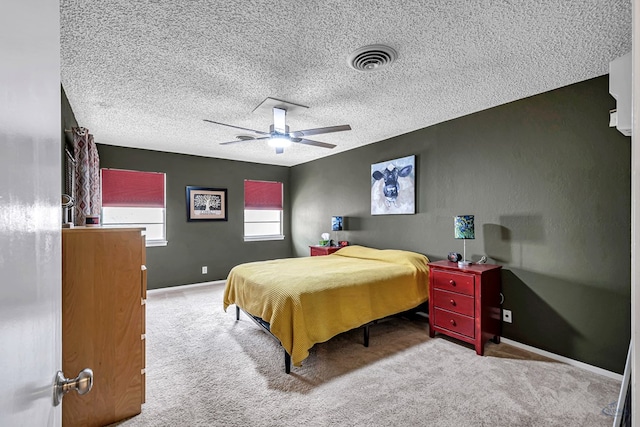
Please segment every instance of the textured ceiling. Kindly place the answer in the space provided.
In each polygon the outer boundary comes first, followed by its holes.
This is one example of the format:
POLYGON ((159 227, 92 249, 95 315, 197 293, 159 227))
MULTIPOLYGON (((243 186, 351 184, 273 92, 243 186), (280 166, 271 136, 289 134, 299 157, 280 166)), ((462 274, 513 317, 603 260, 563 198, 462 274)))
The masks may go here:
POLYGON ((491 107, 608 73, 608 62, 631 50, 631 0, 521 0, 445 1, 359 0, 289 1, 61 0, 61 80, 79 124, 90 129, 99 143, 287 166, 295 165, 385 139, 491 107), (278 155, 263 140, 218 145, 246 132, 204 122, 203 118, 267 132, 272 120, 271 112, 255 108, 269 97, 309 107, 290 111, 286 118, 291 130, 350 124, 352 131, 315 136, 311 139, 338 145, 334 150, 295 144, 278 155), (369 44, 386 44, 398 52, 398 61, 375 72, 358 72, 346 65, 350 52, 369 44))

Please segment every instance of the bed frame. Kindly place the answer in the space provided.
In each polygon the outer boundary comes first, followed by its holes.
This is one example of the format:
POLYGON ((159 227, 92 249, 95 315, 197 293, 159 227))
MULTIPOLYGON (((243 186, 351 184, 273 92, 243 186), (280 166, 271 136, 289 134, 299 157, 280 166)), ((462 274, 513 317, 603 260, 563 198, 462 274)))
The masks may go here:
MULTIPOLYGON (((236 321, 240 321, 240 310, 244 313, 260 327, 270 336, 277 341, 280 346, 282 345, 277 337, 270 332, 270 324, 262 319, 247 312, 236 304, 236 321)), ((365 347, 369 347, 369 338, 370 334, 369 327, 373 324, 377 324, 380 319, 369 322, 362 326, 363 330, 363 342, 365 347)), ((424 305, 429 303, 424 303, 413 309, 387 317, 392 317, 406 315, 412 316, 423 309, 428 310, 428 306, 424 305)), ((290 374, 291 370, 291 356, 283 348, 284 356, 284 365, 286 374, 290 374)))
MULTIPOLYGON (((265 331, 281 345, 280 340, 276 336, 271 333, 269 323, 258 317, 251 314, 247 312, 243 309, 236 305, 236 320, 240 320, 240 312, 241 310, 252 320, 265 331)), ((284 365, 286 374, 290 374, 291 370, 291 356, 283 348, 284 356, 284 365)), ((377 320, 364 325, 363 324, 364 334, 364 346, 367 347, 369 346, 369 326, 372 324, 377 322, 377 320)))

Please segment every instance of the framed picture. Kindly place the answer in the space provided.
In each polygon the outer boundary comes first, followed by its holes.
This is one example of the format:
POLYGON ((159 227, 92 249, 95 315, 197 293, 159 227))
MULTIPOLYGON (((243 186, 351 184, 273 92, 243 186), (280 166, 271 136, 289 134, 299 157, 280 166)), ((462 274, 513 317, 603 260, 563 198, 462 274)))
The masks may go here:
POLYGON ((227 189, 212 188, 191 186, 186 186, 186 193, 187 215, 187 221, 216 220, 227 221, 227 189))
POLYGON ((406 214, 415 214, 415 155, 404 157, 371 165, 371 215, 406 214))

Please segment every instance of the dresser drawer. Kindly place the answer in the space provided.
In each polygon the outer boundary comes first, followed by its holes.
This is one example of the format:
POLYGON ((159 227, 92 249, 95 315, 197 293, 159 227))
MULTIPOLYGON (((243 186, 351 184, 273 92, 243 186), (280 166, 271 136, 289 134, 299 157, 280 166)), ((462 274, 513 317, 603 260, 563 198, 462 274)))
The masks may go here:
POLYGON ((473 317, 474 315, 474 306, 475 302, 474 298, 470 296, 438 289, 434 289, 433 294, 434 301, 433 301, 435 308, 440 308, 473 317))
POLYGON ((438 327, 447 329, 454 332, 473 338, 474 338, 474 318, 465 316, 460 314, 437 308, 434 309, 434 325, 438 327))
POLYGON ((467 295, 474 296, 474 275, 470 274, 465 274, 447 271, 437 270, 433 270, 431 273, 433 281, 433 285, 435 289, 442 289, 467 295))

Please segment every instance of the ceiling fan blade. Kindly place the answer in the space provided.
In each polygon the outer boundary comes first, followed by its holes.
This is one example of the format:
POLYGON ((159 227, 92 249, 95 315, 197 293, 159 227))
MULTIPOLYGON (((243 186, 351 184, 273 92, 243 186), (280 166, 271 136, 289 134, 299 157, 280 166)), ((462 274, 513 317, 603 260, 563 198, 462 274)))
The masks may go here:
POLYGON ((311 140, 302 138, 292 138, 292 141, 298 143, 303 144, 320 147, 327 148, 333 148, 337 146, 332 144, 311 140))
POLYGON ((219 143, 221 145, 225 145, 234 143, 243 142, 253 141, 269 139, 270 137, 271 136, 267 136, 265 137, 254 138, 238 139, 236 140, 219 143))
POLYGON ((241 127, 223 123, 218 122, 206 119, 202 119, 206 122, 234 128, 242 130, 251 132, 262 135, 269 135, 269 133, 252 129, 246 128, 241 127))
POLYGON ((283 134, 286 132, 286 111, 287 110, 275 107, 273 109, 273 128, 275 132, 283 134))
POLYGON ((298 138, 315 135, 335 132, 339 132, 351 130, 350 125, 338 125, 340 126, 335 126, 319 128, 294 131, 289 134, 293 137, 298 138))

